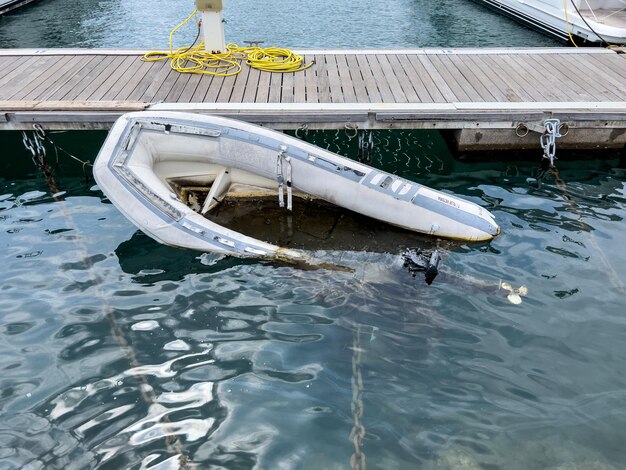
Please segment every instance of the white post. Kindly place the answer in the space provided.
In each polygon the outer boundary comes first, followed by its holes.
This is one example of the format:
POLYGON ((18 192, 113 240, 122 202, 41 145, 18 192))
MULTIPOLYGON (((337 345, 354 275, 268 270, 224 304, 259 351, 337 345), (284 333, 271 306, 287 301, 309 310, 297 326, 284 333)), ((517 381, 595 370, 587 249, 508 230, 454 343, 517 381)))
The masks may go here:
POLYGON ((226 46, 225 37, 222 14, 223 5, 222 0, 195 0, 197 9, 200 11, 201 16, 205 50, 208 52, 222 52, 226 50, 226 46))

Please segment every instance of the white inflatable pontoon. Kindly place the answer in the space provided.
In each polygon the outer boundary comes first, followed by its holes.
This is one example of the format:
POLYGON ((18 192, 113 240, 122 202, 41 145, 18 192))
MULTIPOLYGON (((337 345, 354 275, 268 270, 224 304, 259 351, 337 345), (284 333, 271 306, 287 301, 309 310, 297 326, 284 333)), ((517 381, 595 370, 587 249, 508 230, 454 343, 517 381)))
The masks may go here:
POLYGON ((488 241, 500 232, 491 213, 478 205, 370 167, 275 131, 236 120, 188 113, 148 111, 123 115, 113 126, 95 162, 94 175, 99 187, 120 211, 141 230, 155 240, 168 245, 235 255, 304 259, 302 252, 282 248, 234 231, 205 218, 228 194, 274 194, 277 203, 291 210, 294 194, 320 199, 381 221, 413 231, 441 237, 471 241, 488 241), (204 188, 206 196, 192 209, 179 190, 183 186, 204 188))

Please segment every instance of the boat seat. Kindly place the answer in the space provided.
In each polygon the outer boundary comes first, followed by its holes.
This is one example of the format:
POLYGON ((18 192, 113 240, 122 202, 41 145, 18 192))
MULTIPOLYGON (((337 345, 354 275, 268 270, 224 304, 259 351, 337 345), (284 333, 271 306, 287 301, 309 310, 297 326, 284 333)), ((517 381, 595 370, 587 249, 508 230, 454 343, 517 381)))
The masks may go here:
POLYGON ((224 168, 216 177, 204 202, 202 207, 201 214, 205 215, 219 204, 230 187, 231 183, 231 168, 224 168))

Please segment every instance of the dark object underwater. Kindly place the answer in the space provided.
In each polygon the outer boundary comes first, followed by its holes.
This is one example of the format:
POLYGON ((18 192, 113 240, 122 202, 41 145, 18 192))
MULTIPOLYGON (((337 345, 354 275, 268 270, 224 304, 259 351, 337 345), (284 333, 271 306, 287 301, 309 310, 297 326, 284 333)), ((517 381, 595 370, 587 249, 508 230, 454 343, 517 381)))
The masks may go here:
POLYGON ((413 249, 407 249, 402 255, 404 262, 404 267, 415 277, 418 272, 425 271, 425 281, 430 286, 439 273, 438 267, 441 261, 441 257, 437 249, 430 253, 413 249))

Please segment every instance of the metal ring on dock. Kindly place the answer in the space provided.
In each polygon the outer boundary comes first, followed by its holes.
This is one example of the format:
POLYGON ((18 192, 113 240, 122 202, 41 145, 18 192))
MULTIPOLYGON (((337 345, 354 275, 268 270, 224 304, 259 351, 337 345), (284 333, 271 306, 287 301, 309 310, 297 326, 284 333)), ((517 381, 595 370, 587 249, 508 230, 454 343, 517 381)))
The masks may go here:
POLYGON ((41 125, 37 123, 36 122, 33 126, 34 131, 38 137, 42 140, 45 140, 46 136, 45 131, 41 125))
POLYGON ((558 131, 561 136, 562 137, 567 136, 569 132, 570 128, 568 124, 566 123, 562 123, 561 125, 560 123, 559 129, 558 131))
POLYGON ((524 123, 518 123, 518 124, 515 129, 515 132, 518 137, 522 138, 528 135, 529 131, 529 130, 528 126, 524 123))
POLYGON ((297 130, 296 128, 295 134, 296 138, 301 139, 302 139, 302 136, 300 134, 301 131, 303 131, 305 135, 308 135, 308 125, 307 123, 303 123, 297 130))
POLYGON ((345 125, 345 131, 346 135, 350 140, 358 136, 358 125, 355 124, 351 122, 346 122, 345 125), (353 133, 348 132, 353 130, 353 133))

